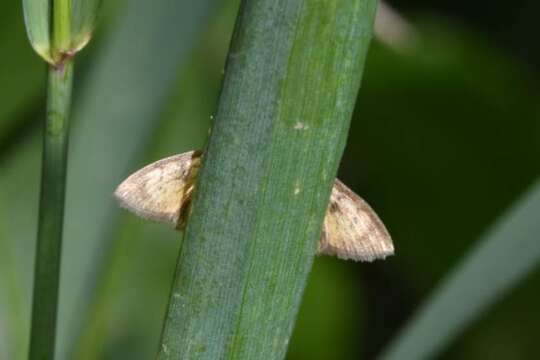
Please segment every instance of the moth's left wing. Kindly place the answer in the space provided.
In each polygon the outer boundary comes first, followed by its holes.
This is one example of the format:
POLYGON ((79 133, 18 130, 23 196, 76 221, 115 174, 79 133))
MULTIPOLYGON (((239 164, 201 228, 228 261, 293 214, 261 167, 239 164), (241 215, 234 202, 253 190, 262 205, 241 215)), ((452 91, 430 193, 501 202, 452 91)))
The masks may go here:
POLYGON ((191 151, 160 160, 148 165, 131 175, 119 185, 114 194, 120 206, 143 218, 162 223, 170 224, 176 228, 180 226, 182 220, 181 215, 189 201, 193 187, 193 183, 200 164, 200 151, 191 151))

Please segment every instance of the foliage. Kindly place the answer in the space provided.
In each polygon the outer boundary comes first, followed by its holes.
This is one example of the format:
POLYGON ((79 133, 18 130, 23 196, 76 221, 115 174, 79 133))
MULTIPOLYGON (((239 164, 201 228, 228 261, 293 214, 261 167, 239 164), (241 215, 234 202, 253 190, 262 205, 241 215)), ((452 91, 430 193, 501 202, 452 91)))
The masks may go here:
MULTIPOLYGON (((366 265, 316 258, 288 353, 290 359, 310 359, 375 357, 438 284, 474 245, 489 226, 496 229, 498 219, 536 179, 539 173, 537 71, 513 52, 515 40, 534 45, 533 32, 518 34, 519 27, 504 28, 512 43, 495 42, 474 27, 466 29, 444 18, 429 19, 423 14, 413 20, 418 37, 415 48, 399 52, 375 42, 371 48, 339 176, 374 206, 394 237, 398 255, 384 262, 366 265)), ((176 232, 137 220, 115 208, 109 195, 122 177, 146 163, 171 154, 202 147, 219 88, 226 51, 238 5, 229 1, 212 16, 192 16, 189 9, 170 11, 171 1, 154 2, 153 11, 146 9, 143 0, 131 0, 108 7, 100 27, 103 31, 83 54, 75 96, 75 117, 65 230, 66 236, 62 281, 59 349, 61 358, 78 358, 90 348, 89 358, 148 359, 155 355, 180 241, 176 232), (145 85, 159 69, 154 55, 143 50, 147 46, 182 47, 181 56, 161 51, 158 64, 169 61, 167 76, 151 85, 145 85), (168 14, 186 19, 174 22, 162 20, 168 14), (139 17, 129 15, 137 5, 145 13, 139 17)), ((37 133, 42 118, 44 78, 42 66, 26 41, 19 2, 8 1, 0 17, 0 52, 3 56, 0 121, 0 358, 21 359, 26 357, 36 220, 40 149, 37 133)), ((532 263, 527 276, 512 282, 511 291, 498 293, 489 306, 441 349, 443 358, 475 359, 486 356, 493 359, 530 358, 536 354, 535 332, 540 323, 540 314, 533 309, 540 300, 538 272, 532 263)), ((492 8, 491 16, 508 19, 507 5, 492 8)))

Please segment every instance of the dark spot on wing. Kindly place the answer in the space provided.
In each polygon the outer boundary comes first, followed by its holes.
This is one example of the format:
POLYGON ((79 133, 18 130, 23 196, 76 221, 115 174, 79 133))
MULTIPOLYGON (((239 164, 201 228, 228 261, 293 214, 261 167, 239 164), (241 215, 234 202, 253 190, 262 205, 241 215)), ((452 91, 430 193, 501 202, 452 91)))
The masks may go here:
POLYGON ((338 206, 337 202, 335 202, 331 201, 329 205, 329 209, 330 213, 335 214, 333 213, 340 212, 339 206, 338 206))

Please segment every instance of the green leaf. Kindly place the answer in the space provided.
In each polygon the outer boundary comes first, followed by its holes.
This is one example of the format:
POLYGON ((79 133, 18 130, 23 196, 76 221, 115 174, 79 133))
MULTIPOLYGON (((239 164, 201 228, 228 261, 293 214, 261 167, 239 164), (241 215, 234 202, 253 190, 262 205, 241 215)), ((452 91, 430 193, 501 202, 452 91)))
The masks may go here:
POLYGON ((426 302, 400 334, 386 349, 381 357, 383 359, 417 359, 432 358, 442 351, 468 326, 492 305, 520 283, 528 273, 533 270, 540 260, 540 243, 537 238, 540 231, 540 223, 537 216, 540 211, 540 182, 537 182, 529 192, 502 217, 469 254, 453 271, 426 302))
POLYGON ((223 90, 210 140, 179 259, 159 355, 159 359, 180 358, 251 358, 278 359, 284 356, 320 234, 321 224, 344 145, 371 34, 376 1, 352 0, 333 2, 315 0, 295 1, 252 0, 242 3, 229 55, 223 90))
POLYGON ((79 50, 85 46, 92 36, 94 29, 99 9, 101 4, 101 0, 72 0, 72 47, 79 50))
POLYGON ((71 57, 85 46, 92 36, 101 0, 23 0, 24 17, 28 36, 31 44, 35 51, 46 61, 51 64, 56 64, 63 61, 66 56, 71 57))
POLYGON ((28 37, 33 48, 39 55, 49 63, 53 62, 51 51, 50 14, 50 0, 23 0, 24 16, 28 37))

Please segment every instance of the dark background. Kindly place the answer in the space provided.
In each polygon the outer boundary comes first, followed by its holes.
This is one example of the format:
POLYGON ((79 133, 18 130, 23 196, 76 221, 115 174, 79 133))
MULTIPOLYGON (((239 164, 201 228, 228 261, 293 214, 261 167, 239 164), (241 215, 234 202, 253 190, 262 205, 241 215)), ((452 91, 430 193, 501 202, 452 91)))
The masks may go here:
MULTIPOLYGON (((537 1, 391 1, 392 6, 415 28, 415 45, 401 50, 376 40, 372 43, 339 177, 373 206, 395 239, 396 255, 383 262, 361 264, 320 257, 316 260, 289 352, 289 359, 339 359, 374 358, 485 232, 539 177, 540 134, 539 79, 540 47, 537 17, 540 11, 537 1)), ((24 31, 20 1, 7 0, 0 15, 0 229, 0 339, 0 358, 25 358, 31 273, 39 168, 39 132, 44 106, 45 68, 29 46, 24 31)), ((93 280, 74 278, 87 286, 87 312, 71 314, 83 325, 70 333, 70 359, 150 359, 156 348, 178 246, 178 235, 158 225, 146 223, 116 209, 114 218, 100 234, 106 246, 100 247, 98 260, 86 263, 93 280)), ((214 110, 226 52, 236 9, 236 2, 221 1, 185 64, 180 66, 162 111, 149 121, 157 124, 147 136, 146 145, 126 167, 132 171, 149 161, 204 145, 210 115, 214 110)), ((537 335, 540 324, 540 273, 536 269, 489 308, 439 356, 444 359, 528 359, 537 356, 537 335)), ((128 2, 111 1, 104 6, 98 34, 77 65, 77 89, 89 79, 95 59, 128 2)), ((468 302, 466 292, 459 301, 468 302)), ((127 135, 116 141, 130 141, 127 135)), ((101 186, 97 173, 95 184, 101 186)), ((85 224, 92 227, 91 217, 85 224)))

